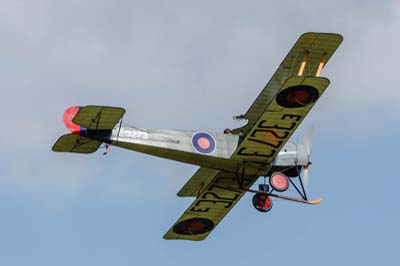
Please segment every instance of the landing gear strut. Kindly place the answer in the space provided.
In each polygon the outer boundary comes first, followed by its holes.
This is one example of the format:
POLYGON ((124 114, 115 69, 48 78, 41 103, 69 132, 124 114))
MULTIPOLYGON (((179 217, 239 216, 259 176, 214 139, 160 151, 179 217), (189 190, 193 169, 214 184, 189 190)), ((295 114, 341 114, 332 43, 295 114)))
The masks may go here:
POLYGON ((264 177, 264 184, 259 184, 259 190, 248 189, 245 191, 255 193, 252 201, 253 205, 258 211, 263 212, 267 212, 271 210, 272 206, 272 197, 308 204, 318 204, 323 200, 321 199, 310 201, 307 198, 300 173, 298 175, 299 182, 301 187, 299 189, 294 182, 284 174, 281 172, 275 172, 270 176, 269 181, 269 186, 266 182, 266 177, 264 177), (287 190, 291 183, 300 196, 302 198, 296 198, 278 194, 272 193, 275 191, 279 192, 283 192, 287 190))
POLYGON ((253 205, 258 211, 262 212, 266 212, 270 211, 273 205, 272 200, 270 196, 273 191, 277 191, 282 192, 287 190, 289 186, 289 181, 288 177, 284 174, 279 172, 275 172, 277 173, 272 174, 269 180, 269 183, 272 189, 273 190, 269 191, 269 187, 266 183, 264 178, 264 184, 259 184, 259 189, 260 191, 253 196, 253 205))
POLYGON ((266 181, 267 176, 264 176, 264 183, 259 185, 259 189, 257 190, 252 189, 248 188, 243 185, 245 178, 245 170, 246 164, 241 168, 238 167, 236 174, 236 176, 238 183, 238 187, 230 187, 233 189, 241 190, 241 191, 254 193, 252 201, 253 205, 258 211, 262 212, 266 212, 270 211, 273 205, 271 199, 272 197, 306 204, 319 204, 323 199, 312 200, 308 200, 303 184, 302 178, 300 174, 300 170, 296 165, 298 182, 300 183, 300 188, 296 185, 294 181, 285 174, 284 175, 284 171, 272 173, 269 178, 269 185, 266 181), (283 192, 287 190, 290 185, 297 191, 300 197, 292 197, 280 194, 273 193, 274 191, 279 192, 283 192))

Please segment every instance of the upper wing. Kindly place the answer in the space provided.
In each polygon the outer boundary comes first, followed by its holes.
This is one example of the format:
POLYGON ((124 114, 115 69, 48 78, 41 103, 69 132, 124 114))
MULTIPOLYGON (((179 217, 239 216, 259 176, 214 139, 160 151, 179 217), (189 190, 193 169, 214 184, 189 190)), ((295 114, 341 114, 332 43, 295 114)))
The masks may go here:
POLYGON ((240 133, 247 135, 257 122, 266 110, 267 107, 274 98, 278 91, 286 81, 289 78, 295 76, 319 76, 322 69, 341 43, 343 39, 341 35, 328 33, 306 33, 301 35, 295 44, 280 65, 270 80, 256 99, 244 116, 248 120, 248 124, 241 128, 234 130, 234 133, 240 133))
MULTIPOLYGON (((249 120, 247 125, 234 131, 241 134, 241 143, 230 159, 234 161, 259 165, 268 172, 272 162, 279 151, 290 137, 312 107, 325 90, 329 84, 329 79, 319 77, 321 70, 342 41, 342 36, 335 34, 307 33, 301 36, 264 89, 244 116, 249 120)), ((236 189, 239 182, 244 189, 248 188, 257 180, 258 175, 243 171, 243 179, 239 180, 234 169, 230 172, 216 171, 208 169, 200 168, 181 190, 177 195, 182 196, 197 196, 196 199, 175 224, 164 236, 165 239, 203 240, 235 205, 245 193, 243 189, 236 189)))
MULTIPOLYGON (((178 220, 174 225, 163 237, 166 239, 204 240, 230 210, 231 210, 244 194, 243 190, 234 189, 238 186, 237 176, 233 173, 215 171, 211 181, 202 189, 195 191, 197 195, 196 199, 178 220)), ((243 177, 243 187, 248 188, 255 182, 258 177, 254 175, 252 176, 248 175, 243 177)), ((199 175, 200 170, 204 173, 207 172, 206 176, 202 176, 206 179, 210 179, 210 172, 204 171, 200 169, 196 174, 198 179, 202 179, 199 175)))
POLYGON ((110 130, 114 128, 114 127, 122 117, 125 113, 125 109, 117 107, 99 106, 86 106, 82 107, 73 119, 72 122, 81 126, 89 130, 110 130))

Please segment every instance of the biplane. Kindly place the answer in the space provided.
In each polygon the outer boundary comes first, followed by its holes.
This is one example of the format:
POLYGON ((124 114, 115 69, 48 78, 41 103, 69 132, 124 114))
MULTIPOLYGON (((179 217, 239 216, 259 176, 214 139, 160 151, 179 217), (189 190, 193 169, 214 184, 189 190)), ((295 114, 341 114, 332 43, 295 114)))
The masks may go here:
POLYGON ((297 41, 255 101, 245 113, 236 117, 247 124, 233 130, 227 129, 223 132, 189 131, 158 129, 146 129, 126 126, 121 122, 125 112, 124 108, 104 106, 72 106, 64 112, 64 123, 71 133, 61 136, 51 149, 56 152, 93 153, 103 145, 107 154, 112 146, 116 146, 135 151, 198 166, 198 170, 176 194, 180 197, 195 197, 194 201, 164 236, 165 239, 204 240, 247 191, 254 194, 252 202, 257 211, 268 212, 272 207, 272 198, 276 198, 308 204, 320 203, 321 199, 312 201, 308 200, 304 184, 310 164, 309 145, 287 142, 330 83, 328 79, 320 76, 322 70, 342 41, 342 35, 326 33, 304 33, 297 41), (291 185, 299 196, 288 196, 284 193, 291 185), (251 189, 259 177, 264 177, 264 182, 258 185, 258 189, 251 189))

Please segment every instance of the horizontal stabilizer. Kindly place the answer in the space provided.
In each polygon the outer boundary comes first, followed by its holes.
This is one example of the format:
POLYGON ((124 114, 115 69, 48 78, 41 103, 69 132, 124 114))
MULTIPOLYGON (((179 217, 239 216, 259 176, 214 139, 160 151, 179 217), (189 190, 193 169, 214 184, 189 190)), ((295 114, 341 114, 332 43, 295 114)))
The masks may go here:
POLYGON ((75 124, 79 125, 84 128, 88 130, 112 130, 125 113, 125 109, 119 107, 97 106, 86 106, 81 108, 75 116, 72 121, 75 124))
POLYGON ((64 152, 85 153, 92 153, 94 152, 100 147, 101 143, 100 141, 90 139, 73 134, 68 134, 61 136, 53 146, 52 149, 55 152, 64 152))

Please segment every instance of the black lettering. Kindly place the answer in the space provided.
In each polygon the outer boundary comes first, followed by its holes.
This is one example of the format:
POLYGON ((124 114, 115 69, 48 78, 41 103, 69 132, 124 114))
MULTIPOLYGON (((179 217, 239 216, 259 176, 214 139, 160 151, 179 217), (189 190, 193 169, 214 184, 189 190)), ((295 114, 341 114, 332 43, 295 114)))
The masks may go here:
POLYGON ((281 120, 285 120, 286 118, 295 119, 295 121, 300 121, 302 117, 303 116, 298 115, 286 114, 284 114, 281 119, 281 120))
POLYGON ((274 148, 279 148, 283 142, 284 141, 278 141, 278 144, 274 144, 264 141, 253 138, 249 138, 248 140, 251 141, 264 144, 265 145, 270 146, 274 148))
POLYGON ((290 126, 291 127, 284 127, 279 125, 269 126, 263 124, 267 122, 266 120, 262 120, 258 125, 259 128, 269 128, 285 130, 292 130, 296 125, 297 124, 293 122, 290 126))
POLYGON ((242 148, 238 151, 238 155, 245 156, 252 156, 263 157, 270 158, 274 156, 276 152, 276 150, 271 150, 271 153, 269 154, 262 154, 257 152, 249 153, 242 152, 248 148, 244 147, 242 148))
POLYGON ((221 200, 234 201, 240 196, 236 194, 235 194, 234 198, 232 198, 222 197, 213 192, 209 192, 209 191, 205 193, 204 193, 202 197, 204 199, 206 199, 208 194, 209 195, 210 195, 216 199, 221 200))
POLYGON ((196 209, 196 207, 192 207, 190 210, 190 211, 195 212, 208 212, 210 208, 202 209, 196 209))
POLYGON ((232 206, 233 204, 233 202, 229 201, 217 200, 219 201, 215 200, 208 200, 204 199, 206 200, 198 200, 196 204, 195 205, 195 206, 199 206, 202 203, 211 203, 216 204, 220 203, 223 204, 227 204, 223 207, 225 208, 228 208, 232 206))
POLYGON ((252 137, 256 137, 256 133, 259 132, 271 133, 275 138, 280 139, 286 139, 288 137, 289 133, 290 132, 285 131, 283 132, 283 136, 277 134, 275 131, 271 130, 267 129, 269 130, 261 129, 257 129, 253 130, 253 131, 250 136, 252 137))

